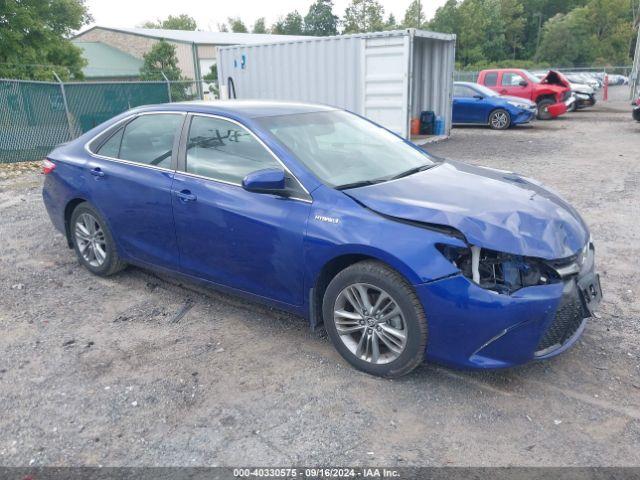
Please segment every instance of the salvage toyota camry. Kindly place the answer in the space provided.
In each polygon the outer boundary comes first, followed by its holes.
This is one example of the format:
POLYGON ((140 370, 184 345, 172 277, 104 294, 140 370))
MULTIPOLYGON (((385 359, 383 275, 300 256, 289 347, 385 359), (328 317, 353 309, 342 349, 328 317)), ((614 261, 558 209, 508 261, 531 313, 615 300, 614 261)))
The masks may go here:
POLYGON ((44 201, 52 221, 86 268, 99 276, 111 275, 131 264, 186 276, 306 317, 314 329, 323 323, 337 351, 352 365, 371 374, 390 377, 406 374, 426 358, 457 367, 480 368, 508 367, 560 354, 575 342, 602 296, 594 263, 594 248, 586 223, 568 203, 535 181, 512 173, 435 158, 383 128, 356 115, 326 106, 287 103, 235 101, 231 102, 173 104, 140 108, 124 113, 51 152, 44 161, 44 201))

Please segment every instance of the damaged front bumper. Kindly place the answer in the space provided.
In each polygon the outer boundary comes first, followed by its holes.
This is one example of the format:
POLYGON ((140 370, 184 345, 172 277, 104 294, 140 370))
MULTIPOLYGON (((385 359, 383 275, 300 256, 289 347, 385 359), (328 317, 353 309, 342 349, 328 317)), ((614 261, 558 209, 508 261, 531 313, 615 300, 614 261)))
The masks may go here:
POLYGON ((549 114, 554 118, 556 118, 564 114, 568 111, 575 100, 572 96, 570 99, 564 102, 559 102, 549 106, 548 109, 549 114))
POLYGON ((575 93, 576 108, 581 109, 591 107, 595 105, 596 101, 595 94, 575 93))
POLYGON ((586 319, 592 316, 602 297, 599 276, 595 272, 593 247, 590 243, 588 253, 580 267, 564 268, 562 281, 556 283, 526 287, 508 295, 485 289, 462 275, 451 277, 416 287, 425 310, 430 333, 426 354, 427 359, 457 367, 486 369, 511 367, 532 361, 549 358, 564 352, 577 341, 585 327, 586 319))

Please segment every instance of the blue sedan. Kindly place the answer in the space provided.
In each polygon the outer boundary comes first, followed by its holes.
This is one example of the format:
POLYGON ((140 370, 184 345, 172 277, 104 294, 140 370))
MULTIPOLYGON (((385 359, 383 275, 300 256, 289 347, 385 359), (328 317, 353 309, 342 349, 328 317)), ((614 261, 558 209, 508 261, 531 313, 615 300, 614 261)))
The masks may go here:
POLYGON ((453 93, 453 125, 469 125, 473 124, 486 125, 493 129, 504 130, 512 126, 531 122, 536 117, 537 107, 535 103, 525 99, 517 97, 500 96, 492 90, 476 83, 464 82, 455 82, 453 93))
POLYGON ((576 341, 602 295, 594 264, 594 247, 584 221, 570 205, 535 181, 510 173, 432 158, 422 150, 372 122, 342 110, 318 105, 241 101, 150 106, 128 111, 51 152, 44 161, 44 203, 54 226, 63 233, 83 266, 98 276, 112 275, 130 264, 172 273, 306 317, 313 329, 323 323, 337 351, 355 367, 375 375, 394 377, 408 373, 426 358, 457 367, 484 368, 507 367, 557 355, 576 341))

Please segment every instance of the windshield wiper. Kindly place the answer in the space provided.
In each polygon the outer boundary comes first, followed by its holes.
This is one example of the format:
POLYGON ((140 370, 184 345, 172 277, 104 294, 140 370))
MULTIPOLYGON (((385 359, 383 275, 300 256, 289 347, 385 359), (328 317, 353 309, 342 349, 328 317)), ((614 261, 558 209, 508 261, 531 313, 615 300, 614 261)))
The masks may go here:
POLYGON ((419 167, 413 168, 390 178, 388 179, 390 180, 394 180, 409 176, 429 169, 434 167, 436 164, 434 163, 432 164, 426 164, 419 167))
POLYGON ((366 186, 372 185, 388 181, 387 177, 382 179, 368 180, 355 182, 333 187, 337 190, 342 190, 361 187, 366 186))

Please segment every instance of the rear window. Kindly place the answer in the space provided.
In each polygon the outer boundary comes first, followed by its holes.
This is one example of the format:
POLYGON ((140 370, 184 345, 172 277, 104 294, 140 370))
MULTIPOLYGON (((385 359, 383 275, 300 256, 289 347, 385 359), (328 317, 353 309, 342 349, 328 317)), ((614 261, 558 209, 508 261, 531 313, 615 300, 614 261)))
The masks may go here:
POLYGON ((490 87, 497 86, 498 73, 496 72, 490 72, 485 75, 485 79, 484 83, 485 85, 490 87))

